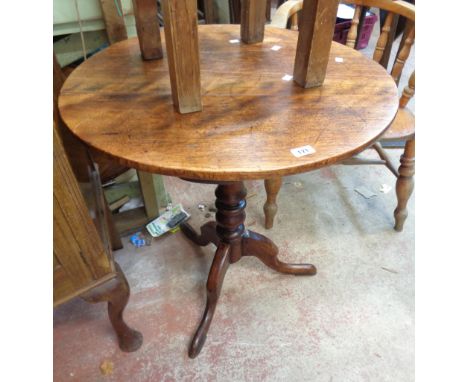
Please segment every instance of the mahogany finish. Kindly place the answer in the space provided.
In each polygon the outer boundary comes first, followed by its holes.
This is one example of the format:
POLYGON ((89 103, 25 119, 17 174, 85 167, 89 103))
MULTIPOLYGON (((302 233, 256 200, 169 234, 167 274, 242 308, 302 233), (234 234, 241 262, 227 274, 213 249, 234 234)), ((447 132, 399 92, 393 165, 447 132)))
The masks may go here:
POLYGON ((230 264, 237 262, 244 256, 254 256, 258 258, 266 265, 276 271, 287 274, 300 275, 316 275, 316 268, 310 264, 288 264, 278 260, 278 249, 274 243, 264 236, 246 229, 244 225, 245 220, 246 192, 243 182, 219 184, 215 192, 217 209, 216 222, 208 222, 201 227, 201 234, 197 235, 193 229, 186 223, 181 226, 186 236, 197 244, 203 246, 213 243, 217 248, 207 281, 207 300, 204 314, 190 346, 189 351, 189 356, 194 359, 200 352, 204 344, 216 307, 220 294, 224 277, 230 264))
POLYGON ((298 32, 266 27, 264 44, 231 44, 229 40, 238 38, 238 25, 199 25, 203 112, 181 115, 173 108, 167 60, 142 61, 137 39, 130 39, 117 43, 87 60, 72 73, 63 86, 59 100, 60 114, 70 130, 89 145, 116 158, 122 164, 149 172, 205 180, 225 180, 267 179, 311 170, 342 161, 361 151, 378 139, 394 118, 398 105, 397 89, 392 79, 381 66, 363 57, 360 53, 337 43, 332 44, 326 78, 322 87, 304 90, 293 82, 282 79, 285 74, 292 74, 298 32), (316 153, 298 158, 293 156, 289 150, 305 145, 314 146, 316 153), (335 62, 334 57, 343 57, 344 63, 335 62), (282 48, 276 52, 270 48, 277 44, 282 48))

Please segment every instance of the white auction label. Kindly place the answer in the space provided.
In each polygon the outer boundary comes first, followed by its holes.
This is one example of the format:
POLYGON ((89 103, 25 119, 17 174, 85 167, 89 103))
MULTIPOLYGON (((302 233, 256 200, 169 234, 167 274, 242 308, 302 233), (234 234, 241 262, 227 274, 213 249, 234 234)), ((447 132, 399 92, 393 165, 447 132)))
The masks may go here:
POLYGON ((276 51, 280 50, 281 48, 281 46, 277 45, 275 45, 271 47, 271 50, 276 51))
POLYGON ((290 150, 293 155, 298 158, 303 156, 315 153, 316 151, 312 146, 308 145, 300 147, 297 148, 294 148, 290 150))
POLYGON ((234 44, 236 44, 240 42, 240 40, 238 39, 233 39, 229 40, 229 43, 234 44))
POLYGON ((344 59, 341 57, 335 57, 335 62, 340 63, 344 62, 344 59))
POLYGON ((282 78, 283 81, 289 81, 293 79, 293 76, 288 74, 285 74, 282 78))

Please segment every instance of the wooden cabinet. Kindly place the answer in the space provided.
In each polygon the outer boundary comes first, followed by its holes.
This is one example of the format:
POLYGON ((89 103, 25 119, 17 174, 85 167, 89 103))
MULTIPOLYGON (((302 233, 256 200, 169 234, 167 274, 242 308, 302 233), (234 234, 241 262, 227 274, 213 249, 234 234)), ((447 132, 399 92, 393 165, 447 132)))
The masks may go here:
MULTIPOLYGON (((122 316, 130 294, 128 283, 118 264, 113 261, 112 255, 106 236, 104 209, 99 207, 99 198, 103 198, 100 186, 95 188, 96 208, 94 212, 94 218, 97 224, 93 222, 65 152, 57 129, 54 124, 53 141, 54 176, 53 187, 53 263, 54 290, 53 295, 54 307, 75 297, 79 296, 90 302, 108 302, 109 317, 118 337, 120 348, 125 351, 135 351, 141 346, 142 338, 140 333, 128 327, 123 320, 122 316), (99 235, 96 225, 102 228, 99 235)), ((91 170, 90 177, 99 180, 99 176, 91 170)))

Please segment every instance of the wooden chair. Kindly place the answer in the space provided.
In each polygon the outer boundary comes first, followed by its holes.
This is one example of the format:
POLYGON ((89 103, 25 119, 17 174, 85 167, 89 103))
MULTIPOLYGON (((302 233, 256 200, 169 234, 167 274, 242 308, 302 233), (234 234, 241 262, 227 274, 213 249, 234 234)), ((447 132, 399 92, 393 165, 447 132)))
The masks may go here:
MULTIPOLYGON (((415 93, 415 72, 413 72, 400 98, 399 109, 393 122, 380 141, 372 146, 381 160, 374 160, 355 157, 342 163, 351 165, 364 164, 378 164, 385 165, 397 178, 396 184, 397 206, 394 212, 396 231, 401 231, 407 216, 407 203, 412 193, 414 187, 415 159, 415 118, 413 114, 406 106, 415 93), (405 141, 405 146, 398 170, 392 163, 380 142, 394 142, 397 141, 405 141)), ((403 68, 410 53, 415 37, 415 6, 409 3, 399 0, 342 0, 343 3, 355 5, 355 10, 350 29, 348 33, 346 45, 355 48, 358 37, 358 29, 363 9, 371 6, 388 12, 372 58, 382 64, 384 53, 394 41, 388 37, 395 18, 407 18, 406 26, 398 52, 390 74, 398 85, 403 68)), ((279 7, 272 19, 271 26, 285 28, 290 25, 292 29, 298 29, 300 22, 299 12, 302 8, 303 0, 289 0, 279 7)), ((277 211, 276 198, 282 183, 282 178, 264 180, 267 198, 264 208, 266 228, 271 228, 277 211)))
MULTIPOLYGON (((241 0, 228 0, 229 10, 230 23, 233 24, 240 24, 241 20, 241 0)), ((266 21, 271 21, 271 13, 272 1, 270 0, 266 0, 266 21)))

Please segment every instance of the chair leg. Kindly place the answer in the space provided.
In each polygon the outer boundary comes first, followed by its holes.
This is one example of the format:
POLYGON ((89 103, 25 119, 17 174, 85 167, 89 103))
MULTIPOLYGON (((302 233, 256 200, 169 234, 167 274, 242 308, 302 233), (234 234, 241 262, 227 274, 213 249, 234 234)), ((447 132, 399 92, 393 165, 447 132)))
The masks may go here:
POLYGON ((394 212, 395 222, 394 230, 398 231, 402 231, 404 223, 408 215, 407 208, 407 203, 413 191, 414 185, 414 181, 413 177, 415 172, 415 137, 406 142, 405 149, 403 154, 400 160, 401 164, 398 170, 399 174, 396 184, 396 191, 398 203, 394 212))
POLYGON ((263 207, 265 216, 265 228, 269 229, 273 227, 274 218, 277 212, 278 208, 276 202, 277 195, 281 187, 282 183, 282 177, 277 177, 279 178, 274 178, 265 180, 264 183, 267 195, 267 199, 263 207))

